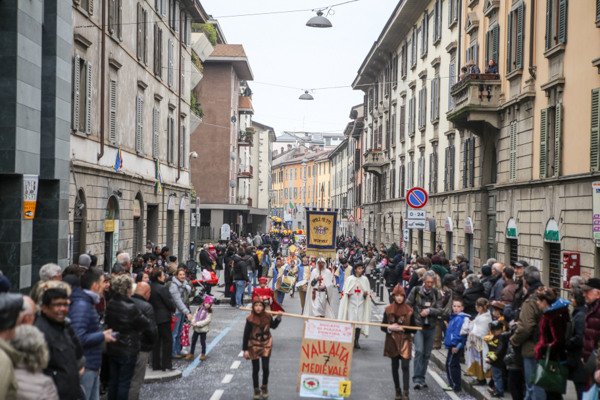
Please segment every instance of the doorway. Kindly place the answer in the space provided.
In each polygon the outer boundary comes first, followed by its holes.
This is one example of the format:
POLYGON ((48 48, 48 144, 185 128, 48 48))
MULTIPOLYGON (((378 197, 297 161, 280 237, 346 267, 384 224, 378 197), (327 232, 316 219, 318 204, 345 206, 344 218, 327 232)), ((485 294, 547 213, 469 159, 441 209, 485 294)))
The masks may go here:
POLYGON ((178 223, 179 223, 178 229, 179 227, 178 240, 178 251, 177 255, 179 262, 183 262, 184 260, 184 240, 185 218, 185 211, 180 211, 179 214, 179 219, 178 223))
POLYGON ((469 261, 469 269, 473 271, 473 261, 474 251, 473 234, 466 234, 466 244, 465 249, 467 253, 467 257, 469 261))
POLYGON ((174 223, 174 211, 172 210, 168 210, 167 212, 166 241, 166 246, 172 251, 174 251, 173 246, 174 223))
POLYGON ((152 205, 148 204, 147 207, 147 229, 146 236, 148 241, 152 243, 153 248, 158 245, 159 219, 159 210, 158 205, 152 205))
POLYGON ((487 245, 487 250, 488 258, 496 258, 496 215, 488 215, 488 222, 487 226, 488 230, 487 245))
POLYGON ((449 260, 453 259, 453 232, 446 232, 446 249, 447 255, 449 260))

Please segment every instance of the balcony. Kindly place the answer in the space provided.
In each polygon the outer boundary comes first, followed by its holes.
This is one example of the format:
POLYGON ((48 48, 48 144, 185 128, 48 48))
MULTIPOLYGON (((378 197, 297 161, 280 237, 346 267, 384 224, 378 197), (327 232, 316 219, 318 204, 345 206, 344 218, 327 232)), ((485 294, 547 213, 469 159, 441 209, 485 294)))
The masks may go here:
POLYGON ((201 80, 203 76, 203 74, 200 70, 197 65, 192 62, 190 65, 191 65, 191 77, 190 88, 193 89, 196 87, 201 80))
POLYGON ((364 161, 362 167, 365 171, 365 172, 374 174, 378 176, 382 176, 384 167, 389 164, 389 160, 385 152, 383 152, 380 150, 376 150, 370 149, 364 153, 364 161))
POLYGON ((470 74, 451 87, 451 92, 454 108, 447 114, 447 119, 453 122, 456 128, 464 128, 472 130, 476 132, 480 131, 488 125, 496 129, 500 129, 501 125, 498 109, 501 103, 501 83, 498 75, 490 74, 470 74))
POLYGON ((247 96, 239 96, 238 104, 238 108, 239 114, 243 114, 252 115, 254 114, 251 98, 247 96))
POLYGON ((247 128, 249 129, 239 131, 238 142, 238 146, 253 146, 253 138, 254 130, 250 128, 247 128))
POLYGON ((203 62, 212 54, 214 50, 214 46, 210 42, 209 37, 203 32, 195 33, 192 35, 195 40, 192 45, 192 48, 197 55, 199 59, 203 62))
POLYGON ((198 127, 202 121, 202 118, 201 118, 196 114, 192 111, 190 113, 190 134, 193 134, 194 132, 198 127))
POLYGON ((245 178, 249 179, 253 177, 253 167, 251 166, 240 165, 237 175, 238 178, 245 178))
POLYGON ((252 198, 249 197, 247 198, 243 196, 238 196, 236 200, 236 203, 240 205, 245 205, 249 207, 252 207, 252 198))

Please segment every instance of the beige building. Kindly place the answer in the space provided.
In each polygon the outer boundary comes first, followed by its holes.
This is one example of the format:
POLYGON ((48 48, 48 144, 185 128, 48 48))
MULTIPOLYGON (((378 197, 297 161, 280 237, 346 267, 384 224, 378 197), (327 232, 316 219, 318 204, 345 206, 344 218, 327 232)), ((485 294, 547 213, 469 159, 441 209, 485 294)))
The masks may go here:
MULTIPOLYGON (((418 116, 424 107, 417 96, 417 138, 414 148, 408 143, 404 153, 406 168, 396 180, 400 189, 421 186, 429 191, 428 216, 436 218, 427 231, 412 231, 411 247, 430 252, 438 240, 450 256, 462 251, 476 268, 492 256, 504 262, 522 259, 542 269, 544 284, 564 289, 562 256, 578 253, 581 266, 580 274, 587 278, 598 275, 599 252, 593 237, 592 182, 599 179, 599 136, 600 55, 589 49, 600 49, 600 16, 596 2, 571 2, 552 0, 546 2, 481 0, 458 2, 451 0, 437 10, 438 0, 427 4, 429 55, 419 54, 416 68, 404 74, 403 65, 412 65, 411 52, 404 57, 398 41, 420 39, 423 30, 422 13, 414 1, 400 4, 361 68, 354 87, 373 81, 388 64, 376 61, 384 51, 398 52, 398 86, 408 83, 406 98, 411 98, 411 92, 427 88, 425 135, 418 140, 423 121, 418 116), (473 59, 483 74, 468 74, 458 79, 459 67, 473 59), (431 93, 441 93, 438 120, 430 121, 431 93), (436 47, 436 29, 430 26, 441 16, 442 26, 441 45, 436 47), (484 66, 492 59, 498 63, 499 74, 486 75, 484 66), (412 166, 423 146, 426 164, 412 166), (432 46, 446 51, 431 53, 432 46), (434 84, 438 69, 440 79, 434 84)), ((390 162, 375 152, 366 151, 364 169, 376 177, 381 176, 390 162)), ((390 205, 366 192, 365 208, 381 209, 386 214, 390 205)), ((369 133, 377 120, 369 105, 369 133)), ((412 134, 415 117, 407 116, 408 133, 412 134)), ((371 192, 385 191, 385 184, 376 182, 371 192)), ((399 236, 401 225, 384 226, 399 236)), ((394 214, 405 202, 399 201, 390 210, 394 214)), ((398 140, 402 143, 403 125, 400 121, 398 140)))

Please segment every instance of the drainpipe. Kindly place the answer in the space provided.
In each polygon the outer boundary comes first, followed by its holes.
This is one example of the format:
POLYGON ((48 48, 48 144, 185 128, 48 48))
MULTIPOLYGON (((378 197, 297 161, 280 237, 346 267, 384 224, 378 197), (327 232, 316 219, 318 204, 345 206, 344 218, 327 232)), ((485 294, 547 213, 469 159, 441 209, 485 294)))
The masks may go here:
POLYGON ((531 0, 531 4, 530 27, 530 32, 529 65, 529 71, 531 76, 535 79, 535 75, 533 71, 534 67, 534 35, 535 13, 535 0, 531 0))
MULTIPOLYGON (((462 26, 462 14, 458 19, 458 32, 457 53, 457 66, 458 70, 457 73, 457 77, 460 75, 461 71, 461 54, 462 26)), ((462 0, 460 3, 460 9, 458 10, 461 15, 462 13, 462 0)))
POLYGON ((102 16, 102 33, 101 54, 101 58, 100 62, 101 68, 100 72, 101 76, 100 91, 100 151, 97 156, 98 161, 103 157, 104 153, 104 114, 105 108, 104 104, 105 96, 105 60, 106 36, 105 32, 106 20, 106 5, 104 1, 101 2, 102 16))
POLYGON ((179 88, 178 107, 178 155, 177 174, 176 183, 180 179, 181 167, 181 159, 184 155, 181 152, 181 109, 182 85, 182 57, 183 47, 182 38, 183 34, 182 27, 182 16, 184 10, 180 10, 179 21, 179 44, 180 42, 179 51, 179 67, 178 84, 179 88))

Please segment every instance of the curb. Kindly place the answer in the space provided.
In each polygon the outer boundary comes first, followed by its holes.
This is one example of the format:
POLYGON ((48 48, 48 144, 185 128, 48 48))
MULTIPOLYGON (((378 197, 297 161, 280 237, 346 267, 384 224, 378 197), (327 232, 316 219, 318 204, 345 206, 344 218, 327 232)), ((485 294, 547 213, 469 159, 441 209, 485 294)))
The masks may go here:
MULTIPOLYGON (((465 375, 467 366, 461 363, 461 382, 462 390, 466 392, 477 400, 498 400, 498 398, 492 397, 487 391, 488 385, 473 385, 477 381, 475 377, 467 376, 465 375)), ((446 356, 443 350, 432 350, 431 356, 430 360, 435 362, 435 363, 444 373, 446 370, 446 356)), ((506 393, 504 398, 507 398, 506 393)))
POLYGON ((159 383, 172 381, 178 379, 182 377, 182 371, 178 370, 170 371, 155 371, 150 368, 147 368, 144 380, 144 384, 151 383, 159 383))

